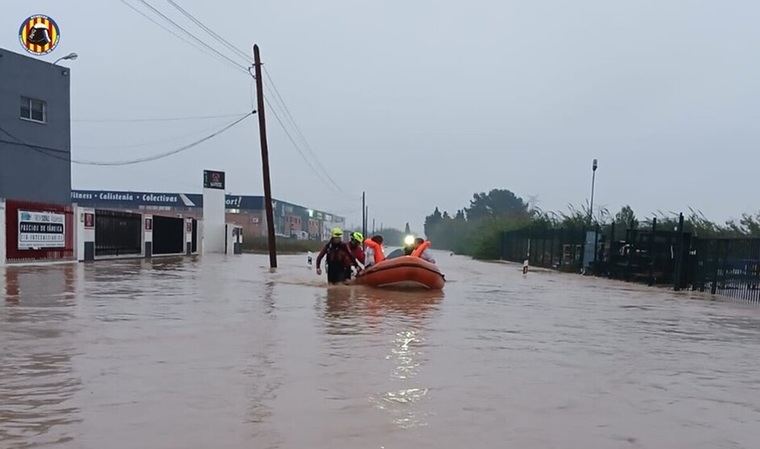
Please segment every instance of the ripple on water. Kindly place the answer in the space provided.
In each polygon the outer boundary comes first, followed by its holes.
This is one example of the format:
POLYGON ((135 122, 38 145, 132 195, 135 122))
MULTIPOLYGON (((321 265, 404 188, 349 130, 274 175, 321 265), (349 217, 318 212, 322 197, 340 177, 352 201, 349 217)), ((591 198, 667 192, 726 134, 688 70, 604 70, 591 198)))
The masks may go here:
POLYGON ((0 446, 16 448, 47 445, 67 448, 94 447, 176 447, 273 448, 391 447, 401 449, 424 447, 666 447, 670 449, 754 448, 760 440, 760 407, 755 399, 760 393, 760 309, 716 301, 709 302, 660 290, 552 272, 520 274, 519 266, 482 263, 459 257, 441 257, 438 262, 452 280, 442 292, 384 291, 357 286, 330 288, 306 266, 304 256, 281 257, 278 271, 265 270, 266 258, 254 255, 235 257, 210 255, 197 260, 118 261, 66 267, 0 269, 0 291, 5 290, 5 301, 0 302, 0 446))

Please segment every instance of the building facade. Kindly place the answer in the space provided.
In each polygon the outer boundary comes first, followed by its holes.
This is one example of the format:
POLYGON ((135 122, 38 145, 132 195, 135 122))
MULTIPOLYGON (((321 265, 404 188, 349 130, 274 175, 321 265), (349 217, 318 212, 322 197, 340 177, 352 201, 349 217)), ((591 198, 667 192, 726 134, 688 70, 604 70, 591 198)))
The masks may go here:
POLYGON ((0 48, 0 198, 47 203, 70 204, 71 178, 70 83, 70 69, 56 65, 0 48))
MULTIPOLYGON (((142 213, 149 212, 158 214, 197 219, 202 218, 203 206, 203 198, 202 194, 111 191, 72 190, 70 201, 84 207, 142 213)), ((273 199, 273 207, 275 230, 276 236, 301 239, 322 240, 326 239, 332 226, 345 226, 345 218, 323 211, 313 209, 287 202, 273 199)), ((226 211, 226 222, 242 226, 244 239, 266 236, 267 228, 263 196, 226 195, 225 201, 226 211)))

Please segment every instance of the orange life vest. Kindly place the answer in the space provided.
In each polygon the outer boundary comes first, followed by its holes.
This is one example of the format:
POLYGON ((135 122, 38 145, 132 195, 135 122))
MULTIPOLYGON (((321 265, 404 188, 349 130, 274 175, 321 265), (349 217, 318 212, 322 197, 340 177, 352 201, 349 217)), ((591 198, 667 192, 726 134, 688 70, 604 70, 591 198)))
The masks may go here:
POLYGON ((376 264, 381 262, 385 260, 385 256, 383 252, 382 245, 370 239, 366 239, 364 242, 366 246, 372 249, 374 254, 374 263, 376 264))
POLYGON ((413 251, 411 255, 411 256, 416 257, 421 257, 422 253, 431 246, 431 242, 426 240, 422 243, 415 249, 413 251))

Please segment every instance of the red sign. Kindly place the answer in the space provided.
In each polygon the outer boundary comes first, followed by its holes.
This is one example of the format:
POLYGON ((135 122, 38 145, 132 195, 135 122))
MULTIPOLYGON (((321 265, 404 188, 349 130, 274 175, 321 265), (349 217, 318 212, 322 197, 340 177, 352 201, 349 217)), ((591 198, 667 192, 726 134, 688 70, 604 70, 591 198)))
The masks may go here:
POLYGON ((93 213, 85 213, 84 216, 84 226, 87 230, 88 229, 94 228, 94 218, 95 218, 93 213))

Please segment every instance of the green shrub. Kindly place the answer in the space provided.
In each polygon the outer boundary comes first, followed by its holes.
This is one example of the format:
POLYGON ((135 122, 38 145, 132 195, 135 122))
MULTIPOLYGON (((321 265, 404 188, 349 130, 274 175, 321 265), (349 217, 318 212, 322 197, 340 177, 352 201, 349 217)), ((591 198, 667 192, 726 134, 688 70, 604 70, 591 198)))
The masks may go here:
MULTIPOLYGON (((315 253, 321 251, 325 243, 313 240, 301 240, 277 237, 276 241, 277 251, 280 254, 287 254, 304 253, 310 251, 315 253)), ((255 238, 244 239, 243 248, 245 252, 264 253, 268 252, 268 242, 266 237, 257 237, 255 238)))

